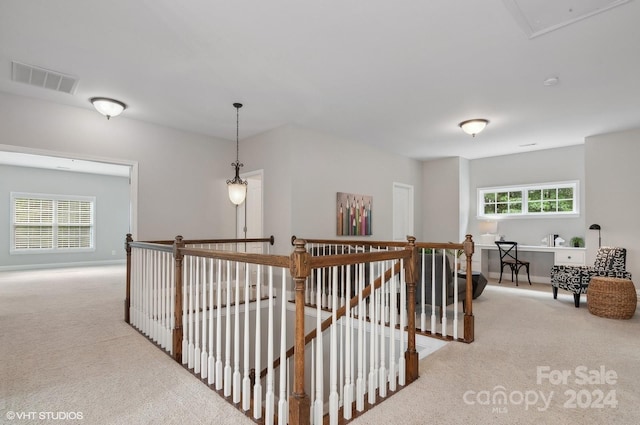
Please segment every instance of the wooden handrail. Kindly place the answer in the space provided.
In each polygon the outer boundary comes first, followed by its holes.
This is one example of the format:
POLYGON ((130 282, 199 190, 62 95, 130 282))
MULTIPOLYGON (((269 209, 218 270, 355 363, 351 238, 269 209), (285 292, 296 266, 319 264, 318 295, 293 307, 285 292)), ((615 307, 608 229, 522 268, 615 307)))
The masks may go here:
MULTIPOLYGON (((302 238, 306 243, 312 243, 332 245, 366 246, 383 247, 389 247, 391 246, 401 248, 406 246, 406 241, 380 241, 362 240, 358 240, 328 239, 314 239, 302 238)), ((295 235, 291 237, 291 244, 293 245, 296 240, 301 238, 297 238, 295 235)))
POLYGON ((147 249, 165 252, 173 252, 173 244, 167 245, 155 242, 150 242, 130 241, 128 244, 129 247, 136 248, 147 249))
POLYGON ((267 265, 288 268, 290 265, 290 257, 282 255, 265 254, 247 253, 231 251, 213 250, 198 248, 189 248, 185 247, 180 249, 181 255, 189 255, 203 257, 255 264, 267 265))
MULTIPOLYGON (((197 239, 183 240, 185 245, 200 244, 222 244, 245 243, 268 242, 274 246, 275 240, 273 235, 267 238, 242 238, 220 239, 197 239)), ((167 245, 172 245, 174 242, 174 240, 158 240, 154 241, 145 241, 143 242, 151 243, 167 245)))

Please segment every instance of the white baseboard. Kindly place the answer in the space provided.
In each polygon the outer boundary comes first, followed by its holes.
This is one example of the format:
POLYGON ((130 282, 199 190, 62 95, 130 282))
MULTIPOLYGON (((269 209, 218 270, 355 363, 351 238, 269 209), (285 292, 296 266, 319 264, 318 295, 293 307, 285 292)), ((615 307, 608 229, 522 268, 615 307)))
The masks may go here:
POLYGON ((10 271, 33 270, 60 268, 85 267, 115 265, 125 265, 127 260, 106 260, 104 261, 74 262, 70 263, 60 263, 38 264, 17 265, 7 266, 0 266, 0 271, 10 271))

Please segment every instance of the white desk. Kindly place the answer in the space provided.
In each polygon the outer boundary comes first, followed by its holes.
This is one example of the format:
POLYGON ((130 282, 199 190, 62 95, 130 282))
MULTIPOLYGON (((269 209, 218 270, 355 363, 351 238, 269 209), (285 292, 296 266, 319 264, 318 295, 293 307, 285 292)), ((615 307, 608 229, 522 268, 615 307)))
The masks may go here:
MULTIPOLYGON (((518 253, 525 253, 531 252, 538 253, 542 253, 542 255, 553 256, 553 265, 565 265, 578 266, 585 265, 586 248, 562 247, 532 246, 518 244, 518 253)), ((481 244, 475 244, 475 250, 472 265, 473 270, 482 272, 486 277, 499 278, 499 271, 489 273, 489 251, 497 251, 498 247, 494 244, 489 245, 481 244)), ((533 280, 550 283, 550 277, 548 273, 544 276, 531 276, 533 280)), ((510 273, 508 275, 510 281, 510 273)))

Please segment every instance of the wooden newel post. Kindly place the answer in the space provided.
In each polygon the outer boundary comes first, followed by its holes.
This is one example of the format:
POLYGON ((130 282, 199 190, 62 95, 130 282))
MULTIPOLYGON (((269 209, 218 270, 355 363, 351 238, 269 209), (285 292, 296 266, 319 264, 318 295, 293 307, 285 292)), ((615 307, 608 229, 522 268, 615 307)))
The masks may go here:
POLYGON ((466 287, 465 304, 464 327, 464 341, 469 343, 474 340, 474 318, 472 308, 473 287, 472 274, 472 256, 474 252, 474 243, 472 239, 472 235, 467 234, 464 242, 463 243, 466 260, 466 287))
POLYGON ((416 238, 412 236, 408 236, 408 245, 404 248, 411 251, 411 255, 405 263, 405 279, 407 286, 407 333, 408 341, 407 350, 405 353, 406 375, 406 383, 409 384, 418 378, 418 354, 416 349, 415 332, 416 328, 415 317, 415 307, 416 303, 415 298, 415 294, 417 275, 416 271, 417 267, 418 252, 415 244, 416 238))
POLYGON ((132 236, 130 233, 126 235, 125 247, 126 253, 126 292, 124 304, 124 319, 126 323, 130 324, 130 310, 131 278, 131 248, 130 243, 133 242, 132 236))
POLYGON ((305 249, 306 241, 301 239, 296 239, 293 241, 295 248, 290 257, 290 270, 295 286, 295 313, 296 317, 295 328, 294 359, 294 377, 293 390, 289 402, 289 424, 294 425, 308 425, 310 422, 310 401, 304 390, 305 344, 305 331, 304 318, 305 306, 304 302, 305 298, 305 282, 311 271, 310 264, 310 255, 305 249))
POLYGON ((183 295, 183 255, 180 249, 185 247, 182 236, 176 236, 173 247, 173 254, 175 262, 175 290, 174 313, 174 326, 172 338, 173 348, 173 359, 180 364, 182 364, 182 350, 183 328, 183 303, 182 299, 183 295))

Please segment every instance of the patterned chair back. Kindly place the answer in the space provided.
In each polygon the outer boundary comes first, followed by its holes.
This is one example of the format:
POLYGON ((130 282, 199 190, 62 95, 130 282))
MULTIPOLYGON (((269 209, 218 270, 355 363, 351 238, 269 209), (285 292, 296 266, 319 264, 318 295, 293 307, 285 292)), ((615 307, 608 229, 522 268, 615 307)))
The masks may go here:
POLYGON ((618 247, 601 247, 598 252, 595 260, 594 267, 597 270, 608 270, 625 272, 626 268, 626 249, 618 247))

